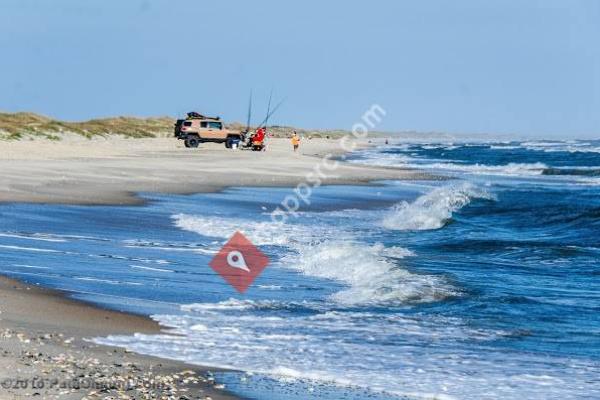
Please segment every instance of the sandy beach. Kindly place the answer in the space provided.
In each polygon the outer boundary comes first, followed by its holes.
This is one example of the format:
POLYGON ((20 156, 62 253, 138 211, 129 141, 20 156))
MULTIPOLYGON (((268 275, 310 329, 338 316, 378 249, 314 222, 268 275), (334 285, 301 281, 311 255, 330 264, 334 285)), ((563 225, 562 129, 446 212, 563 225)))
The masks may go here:
POLYGON ((232 399, 212 379, 208 370, 194 365, 139 355, 116 348, 96 345, 89 340, 94 337, 111 334, 158 333, 161 329, 159 325, 148 318, 106 310, 68 299, 60 292, 28 285, 6 278, 0 278, 0 337, 1 341, 0 372, 0 399, 28 399, 36 397, 47 399, 232 399))
MULTIPOLYGON (((339 140, 316 139, 303 141, 298 155, 292 152, 291 145, 287 139, 270 139, 267 152, 235 151, 226 149, 222 144, 202 144, 198 149, 186 149, 182 142, 173 138, 127 139, 115 136, 90 139, 75 136, 65 137, 61 141, 37 140, 8 141, 0 142, 0 201, 7 202, 63 203, 72 204, 135 204, 141 201, 135 193, 148 192, 186 194, 214 191, 231 186, 293 186, 305 180, 306 175, 314 171, 325 154, 344 155, 339 140)), ((427 179, 431 176, 412 170, 371 167, 340 163, 340 167, 333 171, 328 171, 322 180, 323 184, 363 184, 374 180, 397 179, 427 179)), ((367 146, 368 142, 364 141, 356 145, 367 146)))

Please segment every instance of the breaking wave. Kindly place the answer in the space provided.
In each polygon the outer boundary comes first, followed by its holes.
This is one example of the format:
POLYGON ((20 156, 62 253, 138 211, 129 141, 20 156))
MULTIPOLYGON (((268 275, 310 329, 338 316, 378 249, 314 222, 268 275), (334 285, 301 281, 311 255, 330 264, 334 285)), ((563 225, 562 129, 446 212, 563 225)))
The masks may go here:
POLYGON ((440 163, 422 164, 414 165, 414 167, 431 169, 436 170, 447 170, 482 175, 495 175, 518 176, 531 176, 542 175, 548 167, 545 163, 535 162, 537 163, 510 163, 503 165, 466 164, 450 163, 440 163))
POLYGON ((421 196, 411 203, 404 201, 394 207, 382 221, 382 226, 388 229, 395 230, 432 230, 441 228, 451 220, 453 213, 459 210, 470 203, 474 199, 484 199, 493 200, 494 196, 470 183, 466 182, 461 184, 445 186, 437 188, 426 194, 421 196))
POLYGON ((369 153, 364 153, 361 159, 351 160, 355 163, 382 166, 392 166, 406 168, 427 169, 425 170, 457 172, 478 175, 526 176, 533 176, 542 175, 549 167, 545 164, 540 162, 530 163, 510 163, 502 165, 470 164, 464 164, 457 162, 449 162, 449 160, 435 159, 424 159, 409 157, 405 155, 395 154, 387 154, 386 157, 380 157, 370 156, 369 153))
MULTIPOLYGON (((321 226, 312 226, 309 228, 299 224, 288 224, 274 223, 271 221, 255 221, 239 218, 215 216, 201 216, 182 214, 177 214, 172 217, 176 226, 182 229, 205 236, 220 238, 229 238, 234 232, 239 231, 243 233, 246 237, 256 245, 270 245, 287 246, 294 243, 312 241, 322 237, 326 237, 333 234, 334 229, 329 227, 321 226)), ((336 229, 336 235, 344 234, 336 229)))
POLYGON ((284 247, 284 251, 278 262, 280 266, 295 270, 308 276, 340 282, 344 287, 329 297, 338 304, 354 305, 427 302, 436 301, 459 295, 459 291, 440 276, 413 273, 398 265, 398 260, 413 255, 411 251, 398 246, 387 248, 381 244, 369 245, 357 241, 353 234, 339 227, 333 227, 310 220, 309 212, 302 216, 309 219, 307 225, 263 222, 217 216, 195 216, 180 214, 173 216, 176 226, 201 235, 226 239, 236 230, 240 230, 256 245, 272 245, 284 247))
POLYGON ((526 149, 535 151, 552 152, 585 153, 600 153, 600 146, 597 146, 597 140, 595 144, 589 142, 571 141, 552 142, 544 141, 531 141, 521 143, 521 147, 526 149))
MULTIPOLYGON (((331 299, 341 304, 351 305, 362 304, 378 304, 428 302, 437 301, 460 294, 440 276, 412 273, 401 267, 389 258, 389 251, 381 244, 370 246, 354 242, 327 241, 319 244, 299 246, 298 253, 286 256, 283 260, 286 264, 309 276, 334 280, 345 284, 347 288, 332 294, 331 299)), ((396 247, 391 252, 393 258, 400 258, 412 254, 407 250, 396 247)))

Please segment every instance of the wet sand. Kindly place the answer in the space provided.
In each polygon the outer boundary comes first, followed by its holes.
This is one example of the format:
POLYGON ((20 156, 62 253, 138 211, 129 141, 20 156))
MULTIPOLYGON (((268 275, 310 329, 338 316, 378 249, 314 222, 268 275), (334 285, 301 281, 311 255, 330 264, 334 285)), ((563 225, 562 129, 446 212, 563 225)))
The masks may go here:
POLYGON ((161 328, 156 322, 144 317, 106 310, 66 298, 61 292, 24 284, 8 278, 0 278, 0 399, 28 399, 36 397, 43 399, 199 399, 235 399, 213 381, 207 368, 128 352, 122 349, 98 345, 88 341, 94 337, 112 334, 159 333, 161 328))

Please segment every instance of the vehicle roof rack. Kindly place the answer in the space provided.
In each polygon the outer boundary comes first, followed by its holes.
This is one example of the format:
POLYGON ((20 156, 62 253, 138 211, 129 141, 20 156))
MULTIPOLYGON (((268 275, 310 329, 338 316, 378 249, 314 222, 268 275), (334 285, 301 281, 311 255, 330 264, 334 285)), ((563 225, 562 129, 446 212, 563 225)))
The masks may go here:
POLYGON ((220 118, 219 116, 215 117, 209 117, 196 112, 191 111, 193 112, 187 112, 187 119, 207 119, 220 120, 220 118))

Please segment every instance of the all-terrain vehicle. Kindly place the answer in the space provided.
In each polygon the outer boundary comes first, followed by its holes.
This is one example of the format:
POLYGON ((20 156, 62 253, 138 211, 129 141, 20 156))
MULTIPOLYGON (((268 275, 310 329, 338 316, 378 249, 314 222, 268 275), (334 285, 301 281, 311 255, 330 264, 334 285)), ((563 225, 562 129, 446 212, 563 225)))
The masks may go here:
POLYGON ((175 125, 174 136, 180 140, 184 140, 185 146, 189 148, 196 148, 200 143, 207 142, 224 143, 226 148, 236 148, 243 140, 242 133, 231 131, 225 128, 223 123, 219 117, 208 117, 195 112, 189 112, 186 119, 178 119, 175 125))

